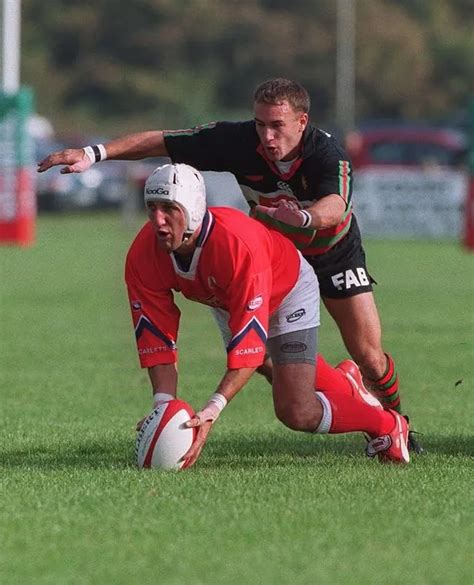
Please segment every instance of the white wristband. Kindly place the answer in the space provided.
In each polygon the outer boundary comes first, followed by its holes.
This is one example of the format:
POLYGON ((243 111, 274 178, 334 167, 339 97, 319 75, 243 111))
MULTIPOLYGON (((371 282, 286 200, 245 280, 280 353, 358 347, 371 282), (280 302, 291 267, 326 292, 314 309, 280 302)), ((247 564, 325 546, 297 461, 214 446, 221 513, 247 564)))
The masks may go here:
POLYGON ((154 403, 154 407, 164 402, 168 402, 174 399, 174 396, 168 393, 160 392, 155 392, 153 396, 154 403))
POLYGON ((210 398, 207 404, 212 403, 216 405, 220 413, 224 409, 227 404, 227 400, 222 394, 218 393, 214 393, 210 398))
POLYGON ((223 395, 218 393, 214 393, 209 400, 205 406, 197 415, 202 421, 210 421, 215 422, 224 408, 227 404, 227 400, 223 395))
POLYGON ((83 148, 83 150, 85 154, 89 159, 91 163, 91 165, 95 163, 96 162, 95 158, 95 154, 93 149, 91 146, 87 146, 83 148))
POLYGON ((104 145, 102 144, 98 144, 97 147, 100 153, 100 161, 103 161, 107 159, 107 153, 104 145))
POLYGON ((307 228, 310 227, 312 221, 312 217, 310 213, 309 212, 305 210, 301 210, 301 212, 304 216, 304 218, 305 218, 302 226, 303 228, 307 228))
POLYGON ((96 145, 83 147, 83 150, 90 160, 92 165, 93 164, 107 159, 107 155, 106 150, 103 144, 96 145))

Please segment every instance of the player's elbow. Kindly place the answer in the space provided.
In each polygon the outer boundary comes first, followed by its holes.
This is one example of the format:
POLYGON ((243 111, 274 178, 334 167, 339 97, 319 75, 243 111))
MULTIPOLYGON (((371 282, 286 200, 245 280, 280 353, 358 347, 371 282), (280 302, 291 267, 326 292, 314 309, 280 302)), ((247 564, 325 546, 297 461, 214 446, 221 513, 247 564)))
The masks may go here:
POLYGON ((313 225, 318 229, 324 229, 334 227, 340 224, 347 209, 347 204, 341 196, 337 194, 333 194, 323 198, 312 207, 311 213, 313 218, 313 225))

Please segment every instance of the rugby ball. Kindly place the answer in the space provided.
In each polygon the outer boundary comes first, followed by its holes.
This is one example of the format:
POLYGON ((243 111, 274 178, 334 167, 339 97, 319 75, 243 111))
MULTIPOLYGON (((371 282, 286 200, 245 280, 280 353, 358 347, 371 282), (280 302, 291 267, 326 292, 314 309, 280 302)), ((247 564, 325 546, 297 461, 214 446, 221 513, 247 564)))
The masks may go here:
POLYGON ((165 402, 156 407, 145 420, 137 435, 136 442, 136 461, 139 468, 179 469, 183 467, 184 463, 181 459, 194 442, 197 432, 197 428, 186 428, 185 423, 191 419, 195 414, 191 406, 182 400, 174 399, 169 402, 165 402))

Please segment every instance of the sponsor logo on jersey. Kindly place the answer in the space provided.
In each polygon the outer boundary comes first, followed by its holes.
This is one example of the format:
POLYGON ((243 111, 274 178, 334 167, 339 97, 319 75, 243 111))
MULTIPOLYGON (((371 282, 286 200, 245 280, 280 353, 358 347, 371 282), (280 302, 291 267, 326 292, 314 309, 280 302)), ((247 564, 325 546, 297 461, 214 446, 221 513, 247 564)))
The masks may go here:
POLYGON ((235 350, 235 354, 240 356, 244 355, 257 354, 263 353, 264 349, 262 346, 261 346, 249 348, 239 349, 235 350))
POLYGON ((132 309, 135 311, 139 311, 140 310, 142 306, 140 301, 136 300, 131 302, 132 309))
POLYGON ((292 313, 292 314, 286 316, 286 321, 289 323, 293 323, 297 321, 301 318, 306 314, 306 312, 304 308, 300 308, 292 313))
POLYGON ((331 277, 332 282, 335 288, 339 290, 347 290, 353 287, 359 287, 368 286, 370 282, 365 269, 361 267, 357 267, 355 272, 351 269, 336 274, 331 277))
POLYGON ((289 342, 282 344, 280 348, 281 352, 286 353, 301 353, 307 350, 307 346, 305 343, 299 342, 289 342))
POLYGON ((249 311, 254 311, 260 307, 261 307, 263 303, 263 299, 262 295, 259 295, 248 302, 247 309, 249 311))

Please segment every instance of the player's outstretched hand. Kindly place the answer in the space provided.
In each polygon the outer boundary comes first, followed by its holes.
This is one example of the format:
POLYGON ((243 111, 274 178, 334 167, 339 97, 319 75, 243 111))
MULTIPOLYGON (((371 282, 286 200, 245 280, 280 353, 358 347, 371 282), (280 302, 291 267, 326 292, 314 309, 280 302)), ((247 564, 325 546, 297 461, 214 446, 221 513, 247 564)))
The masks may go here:
POLYGON ((311 215, 306 210, 301 210, 295 202, 291 201, 281 200, 276 207, 268 207, 260 205, 256 205, 254 208, 254 213, 257 217, 262 214, 266 215, 279 221, 296 227, 309 227, 311 220, 311 215))
POLYGON ((199 416, 200 412, 193 418, 185 423, 187 428, 193 428, 197 427, 197 436, 189 450, 182 458, 185 462, 183 467, 186 468, 191 467, 197 460, 205 444, 213 423, 213 420, 202 420, 199 416))
POLYGON ((60 170, 60 174, 79 173, 85 171, 92 165, 92 162, 83 149, 79 148, 80 149, 67 149, 49 154, 47 157, 38 163, 37 171, 40 173, 46 171, 52 167, 60 165, 66 165, 60 170))

